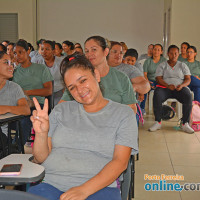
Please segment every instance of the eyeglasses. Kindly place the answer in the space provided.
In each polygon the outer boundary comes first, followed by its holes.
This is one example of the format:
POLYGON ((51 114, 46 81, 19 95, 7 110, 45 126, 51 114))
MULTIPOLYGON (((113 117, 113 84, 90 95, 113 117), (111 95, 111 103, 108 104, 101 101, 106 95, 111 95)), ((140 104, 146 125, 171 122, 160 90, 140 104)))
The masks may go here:
POLYGON ((123 51, 111 50, 110 52, 114 54, 118 54, 123 55, 124 54, 123 51))

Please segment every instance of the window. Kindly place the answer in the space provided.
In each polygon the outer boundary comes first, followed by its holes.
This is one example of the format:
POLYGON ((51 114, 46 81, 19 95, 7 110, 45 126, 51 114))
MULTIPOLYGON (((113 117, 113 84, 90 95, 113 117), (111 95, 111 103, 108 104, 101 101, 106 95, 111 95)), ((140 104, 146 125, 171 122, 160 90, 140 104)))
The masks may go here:
POLYGON ((16 42, 18 39, 18 14, 16 13, 0 13, 0 42, 4 40, 9 40, 11 42, 16 42))

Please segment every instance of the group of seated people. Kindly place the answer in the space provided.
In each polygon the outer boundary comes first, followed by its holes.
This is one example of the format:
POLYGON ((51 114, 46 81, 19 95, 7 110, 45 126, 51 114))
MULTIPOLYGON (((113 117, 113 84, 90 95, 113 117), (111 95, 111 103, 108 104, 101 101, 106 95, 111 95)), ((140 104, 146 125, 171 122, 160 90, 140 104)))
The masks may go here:
MULTIPOLYGON (((21 39, 15 43, 7 43, 7 50, 0 44, 0 114, 11 113, 28 116, 21 120, 24 143, 29 138, 32 126, 36 134, 33 148, 34 162, 42 164, 45 168, 45 178, 43 182, 31 187, 29 192, 51 199, 80 199, 96 200, 103 199, 116 200, 120 199, 127 200, 130 184, 130 165, 129 158, 138 152, 138 115, 137 102, 144 109, 147 94, 151 89, 155 89, 153 101, 155 118, 155 124, 148 130, 155 131, 161 128, 162 103, 169 98, 175 98, 183 104, 183 115, 181 129, 189 134, 194 132, 188 123, 192 105, 192 98, 188 85, 194 93, 195 100, 199 98, 198 94, 200 74, 199 62, 195 60, 196 48, 192 46, 185 47, 186 43, 181 44, 181 53, 179 57, 179 48, 172 44, 168 50, 169 61, 162 56, 163 50, 160 44, 148 45, 148 54, 142 55, 138 58, 137 50, 126 48, 125 44, 115 41, 110 42, 100 36, 91 36, 84 42, 84 51, 79 43, 74 44, 66 40, 62 44, 42 39, 37 42, 38 50, 34 51, 32 45, 21 39), (55 107, 48 117, 48 100, 44 98, 53 94, 55 107), (117 186, 118 177, 123 173, 124 179, 121 183, 122 197, 117 186), (187 61, 176 61, 183 58, 187 61)), ((6 124, 3 130, 6 136, 6 124)))

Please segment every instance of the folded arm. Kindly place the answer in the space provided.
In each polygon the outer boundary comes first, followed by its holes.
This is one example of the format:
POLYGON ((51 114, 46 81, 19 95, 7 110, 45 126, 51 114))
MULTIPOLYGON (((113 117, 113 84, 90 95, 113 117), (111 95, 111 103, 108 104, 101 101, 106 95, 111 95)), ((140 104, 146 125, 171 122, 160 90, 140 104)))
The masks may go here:
POLYGON ((22 115, 30 115, 30 109, 28 105, 27 100, 24 98, 22 98, 17 101, 17 106, 1 105, 0 106, 0 114, 13 113, 13 114, 22 115))
POLYGON ((43 84, 43 86, 45 88, 37 89, 29 90, 25 90, 24 93, 29 96, 31 95, 34 96, 43 96, 43 97, 47 96, 52 95, 52 81, 50 81, 43 84))
POLYGON ((147 79, 146 79, 142 76, 138 76, 140 77, 133 78, 132 77, 131 82, 133 86, 134 91, 135 91, 141 94, 146 94, 150 89, 150 85, 147 79))

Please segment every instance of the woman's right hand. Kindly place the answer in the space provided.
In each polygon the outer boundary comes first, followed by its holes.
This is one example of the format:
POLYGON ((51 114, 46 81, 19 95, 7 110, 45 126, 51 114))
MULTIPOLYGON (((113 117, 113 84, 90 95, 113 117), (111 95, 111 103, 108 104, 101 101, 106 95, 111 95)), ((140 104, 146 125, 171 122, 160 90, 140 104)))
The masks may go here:
POLYGON ((36 133, 43 134, 47 134, 49 129, 49 124, 48 107, 48 99, 45 99, 44 104, 44 106, 42 110, 36 98, 34 97, 33 96, 33 101, 35 105, 36 110, 34 110, 30 119, 31 119, 33 126, 34 129, 36 133))

